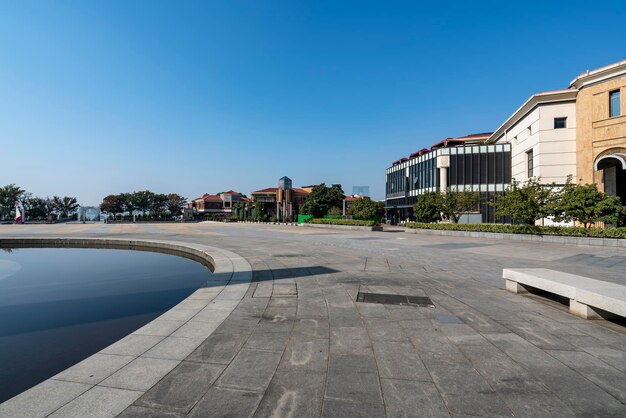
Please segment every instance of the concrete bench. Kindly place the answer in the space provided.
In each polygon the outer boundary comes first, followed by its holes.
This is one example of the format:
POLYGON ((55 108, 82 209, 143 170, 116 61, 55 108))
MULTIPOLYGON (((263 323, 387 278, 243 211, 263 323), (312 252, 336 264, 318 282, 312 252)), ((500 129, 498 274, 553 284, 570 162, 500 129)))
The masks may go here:
POLYGON ((527 287, 538 289, 564 297, 569 298, 570 312, 585 319, 594 319, 607 316, 606 313, 626 317, 626 286, 543 268, 530 268, 526 269, 503 269, 503 277, 506 281, 506 290, 516 293, 528 293, 527 287))

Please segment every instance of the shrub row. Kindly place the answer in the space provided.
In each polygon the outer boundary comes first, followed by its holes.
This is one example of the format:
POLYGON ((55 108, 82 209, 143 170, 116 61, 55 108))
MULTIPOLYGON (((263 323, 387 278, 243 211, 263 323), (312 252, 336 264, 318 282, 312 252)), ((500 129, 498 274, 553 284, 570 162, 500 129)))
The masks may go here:
POLYGON ((571 227, 547 226, 514 225, 494 224, 466 224, 444 223, 425 223, 411 222, 406 224, 407 228, 422 229, 462 231, 489 232, 496 233, 528 234, 543 235, 566 236, 608 238, 626 238, 626 228, 593 228, 571 227))
POLYGON ((347 219, 330 219, 326 218, 322 219, 318 218, 308 219, 304 221, 305 223, 322 224, 338 225, 361 226, 372 226, 376 225, 374 221, 359 220, 347 219))

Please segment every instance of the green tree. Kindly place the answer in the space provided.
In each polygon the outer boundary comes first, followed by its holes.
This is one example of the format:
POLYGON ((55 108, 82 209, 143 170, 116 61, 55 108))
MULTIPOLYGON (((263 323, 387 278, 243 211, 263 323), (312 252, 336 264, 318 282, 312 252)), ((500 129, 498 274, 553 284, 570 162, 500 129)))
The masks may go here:
POLYGON ((113 214, 114 218, 118 213, 123 213, 125 209, 124 204, 124 200, 121 195, 109 195, 105 197, 100 205, 100 209, 108 214, 113 214))
POLYGON ((341 185, 337 184, 333 184, 331 187, 327 187, 323 182, 322 184, 315 186, 312 191, 307 197, 302 207, 300 212, 304 214, 310 214, 317 218, 322 217, 327 214, 332 207, 342 207, 344 195, 341 185))
POLYGON ((122 213, 123 212, 128 212, 131 217, 133 213, 136 209, 136 206, 133 197, 134 196, 130 193, 120 193, 119 197, 122 203, 123 209, 122 213))
POLYGON ((257 221, 261 222, 265 222, 269 219, 269 215, 267 213, 265 209, 265 205, 261 202, 255 202, 254 205, 254 220, 257 221))
POLYGON ((349 213, 351 215, 356 219, 367 220, 378 220, 384 216, 384 203, 374 201, 368 197, 363 197, 355 200, 350 208, 349 213))
POLYGON ((441 220, 441 214, 443 210, 442 198, 442 194, 437 192, 428 192, 417 196, 416 202, 413 206, 414 215, 419 221, 429 223, 436 222, 441 220))
POLYGON ((167 209, 172 216, 177 216, 181 214, 182 210, 187 204, 186 198, 175 193, 167 194, 167 209))
POLYGON ((475 192, 464 191, 458 192, 451 191, 441 195, 441 211, 445 217, 454 223, 458 223, 461 215, 468 212, 477 210, 479 202, 479 194, 475 192))
POLYGON ((0 216, 2 219, 6 219, 10 217, 12 212, 15 208, 15 204, 19 201, 20 197, 24 192, 22 189, 14 184, 10 184, 0 188, 0 216))
POLYGON ((163 194, 153 194, 150 204, 150 210, 151 212, 157 220, 160 219, 161 215, 166 211, 168 199, 167 195, 163 194))
POLYGON ((515 221, 520 221, 525 224, 530 225, 534 225, 536 220, 552 215, 553 185, 547 187, 541 184, 538 180, 533 178, 522 185, 517 181, 513 182, 503 195, 497 197, 494 204, 496 208, 495 213, 496 217, 501 218, 509 216, 515 221))
POLYGON ((231 219, 232 220, 247 220, 247 217, 250 217, 249 213, 250 207, 249 202, 245 201, 241 201, 233 204, 231 219), (233 215, 237 217, 233 219, 233 215))
POLYGON ((332 216, 341 216, 342 214, 342 209, 341 209, 338 207, 334 206, 329 209, 327 215, 332 216))
POLYGON ((44 199, 39 197, 35 197, 30 200, 30 219, 42 220, 46 220, 54 211, 54 206, 52 202, 49 198, 44 199))
POLYGON ((135 207, 135 209, 142 212, 142 215, 145 215, 146 211, 150 210, 152 205, 155 194, 148 190, 141 191, 132 193, 130 198, 135 207))
POLYGON ((66 197, 53 196, 52 203, 55 210, 58 211, 62 218, 68 218, 79 206, 76 198, 72 197, 64 196, 66 197))
POLYGON ((623 214, 624 209, 618 196, 610 196, 598 190, 596 184, 588 184, 582 185, 573 183, 570 175, 562 190, 557 193, 552 203, 552 210, 555 220, 560 221, 569 222, 574 221, 583 224, 585 228, 590 228, 595 222, 603 222, 609 224, 616 225, 619 221, 623 214))

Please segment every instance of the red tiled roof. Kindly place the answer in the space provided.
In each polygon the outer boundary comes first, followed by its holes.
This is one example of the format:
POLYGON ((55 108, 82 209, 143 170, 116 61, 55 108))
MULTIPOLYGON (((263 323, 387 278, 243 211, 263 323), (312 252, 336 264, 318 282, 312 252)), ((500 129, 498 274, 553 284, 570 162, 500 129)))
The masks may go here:
POLYGON ((220 196, 218 195, 208 195, 202 199, 206 202, 211 201, 217 201, 221 202, 222 200, 220 196))
POLYGON ((192 200, 195 201, 200 200, 209 201, 221 201, 221 199, 219 195, 213 195, 207 194, 205 193, 204 195, 195 199, 192 200))
POLYGON ((422 155, 424 153, 429 151, 429 149, 424 148, 414 153, 410 154, 409 159, 414 158, 414 157, 422 155))
POLYGON ((354 201, 364 198, 361 196, 347 196, 343 199, 346 201, 354 201))
POLYGON ((492 135, 494 133, 492 132, 488 132, 486 133, 480 133, 467 135, 462 137, 454 138, 447 138, 450 139, 470 139, 477 138, 488 137, 492 135))
POLYGON ((267 189, 263 189, 252 192, 252 194, 271 193, 276 193, 278 189, 279 188, 265 188, 267 189))
POLYGON ((473 134, 455 138, 447 138, 443 140, 438 142, 431 147, 431 149, 442 146, 445 147, 450 143, 462 143, 474 140, 486 140, 494 133, 480 133, 478 134, 473 134))
POLYGON ((306 195, 310 194, 310 191, 305 190, 301 188, 292 188, 292 189, 295 193, 308 194, 306 195))

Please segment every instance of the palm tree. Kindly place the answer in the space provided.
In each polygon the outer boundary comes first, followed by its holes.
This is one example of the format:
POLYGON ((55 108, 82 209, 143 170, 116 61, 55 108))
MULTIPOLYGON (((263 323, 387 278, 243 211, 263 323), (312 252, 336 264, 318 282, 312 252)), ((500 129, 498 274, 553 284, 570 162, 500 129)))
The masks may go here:
POLYGON ((21 188, 13 184, 10 184, 0 188, 0 218, 5 219, 6 217, 10 217, 11 212, 14 208, 20 197, 24 192, 21 188))
POLYGON ((68 218, 71 213, 72 213, 80 206, 77 201, 76 197, 62 197, 54 196, 52 200, 53 205, 58 212, 60 212, 62 218, 68 218))

